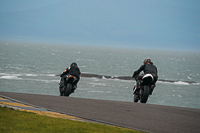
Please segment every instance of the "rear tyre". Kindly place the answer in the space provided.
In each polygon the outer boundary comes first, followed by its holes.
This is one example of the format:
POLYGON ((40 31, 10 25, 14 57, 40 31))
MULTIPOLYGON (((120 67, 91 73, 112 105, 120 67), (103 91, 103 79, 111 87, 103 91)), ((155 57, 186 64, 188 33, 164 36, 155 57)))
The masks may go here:
POLYGON ((141 96, 141 101, 140 99, 141 103, 146 103, 148 99, 149 95, 149 90, 150 92, 149 86, 146 86, 145 84, 143 94, 141 96))
POLYGON ((69 96, 71 94, 72 90, 72 84, 68 83, 64 90, 64 96, 69 96))

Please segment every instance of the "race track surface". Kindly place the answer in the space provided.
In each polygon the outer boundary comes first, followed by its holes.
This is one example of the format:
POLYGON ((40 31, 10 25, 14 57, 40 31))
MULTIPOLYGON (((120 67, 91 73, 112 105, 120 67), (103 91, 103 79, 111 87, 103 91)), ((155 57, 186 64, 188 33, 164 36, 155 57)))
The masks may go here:
POLYGON ((195 133, 200 132, 200 109, 198 109, 179 107, 165 106, 159 105, 145 104, 129 102, 114 101, 91 99, 68 97, 54 96, 48 95, 30 94, 22 93, 4 92, 0 92, 1 96, 17 101, 44 108, 57 112, 75 116, 102 123, 114 125, 128 128, 135 129, 148 132, 165 133, 191 133, 191 132, 195 133))

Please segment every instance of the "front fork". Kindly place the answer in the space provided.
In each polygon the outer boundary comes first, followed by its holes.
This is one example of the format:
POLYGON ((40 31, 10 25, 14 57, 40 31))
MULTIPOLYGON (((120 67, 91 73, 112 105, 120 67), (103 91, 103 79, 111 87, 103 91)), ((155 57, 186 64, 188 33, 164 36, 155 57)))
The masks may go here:
POLYGON ((136 94, 139 101, 142 96, 143 96, 144 86, 139 86, 138 88, 134 83, 133 93, 135 96, 136 94))
POLYGON ((135 82, 133 90, 133 94, 134 94, 140 89, 141 81, 139 80, 135 80, 135 82))

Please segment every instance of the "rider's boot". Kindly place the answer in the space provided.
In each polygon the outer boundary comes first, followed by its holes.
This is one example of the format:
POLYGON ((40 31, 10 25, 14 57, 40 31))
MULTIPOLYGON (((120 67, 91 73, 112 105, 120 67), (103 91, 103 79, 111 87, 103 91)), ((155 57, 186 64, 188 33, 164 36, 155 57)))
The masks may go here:
POLYGON ((59 88, 60 92, 60 96, 63 96, 64 95, 64 91, 63 88, 65 87, 61 86, 59 88))
POLYGON ((61 82, 59 85, 60 85, 59 88, 60 92, 60 96, 63 96, 64 94, 64 86, 61 82))
POLYGON ((149 95, 152 95, 152 93, 155 87, 155 84, 153 84, 150 86, 150 90, 149 95))
POLYGON ((59 84, 60 96, 63 96, 64 94, 64 78, 62 76, 59 84))
POLYGON ((75 84, 72 90, 72 93, 74 93, 74 91, 77 87, 77 84, 75 84))
POLYGON ((64 96, 64 91, 60 91, 60 96, 64 96))

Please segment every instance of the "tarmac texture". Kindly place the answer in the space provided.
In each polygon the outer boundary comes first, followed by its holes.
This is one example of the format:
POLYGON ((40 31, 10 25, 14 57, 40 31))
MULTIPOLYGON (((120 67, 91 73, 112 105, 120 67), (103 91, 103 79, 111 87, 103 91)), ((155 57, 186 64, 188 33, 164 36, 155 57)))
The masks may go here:
POLYGON ((85 121, 84 119, 68 115, 55 112, 50 111, 45 109, 32 106, 26 105, 27 104, 18 103, 19 101, 18 102, 12 101, 11 100, 0 97, 0 106, 5 107, 6 105, 6 107, 22 111, 32 112, 37 114, 40 115, 44 115, 52 117, 61 118, 75 120, 81 121, 85 121))
POLYGON ((29 94, 24 93, 4 92, 0 92, 0 97, 14 101, 21 104, 22 103, 27 106, 32 106, 36 108, 58 113, 64 114, 75 117, 79 119, 83 119, 91 121, 117 126, 138 130, 147 132, 164 133, 185 133, 196 132, 194 133, 200 132, 200 109, 189 108, 168 106, 157 105, 128 102, 115 101, 103 100, 91 99, 81 98, 54 96, 49 95, 29 94))

